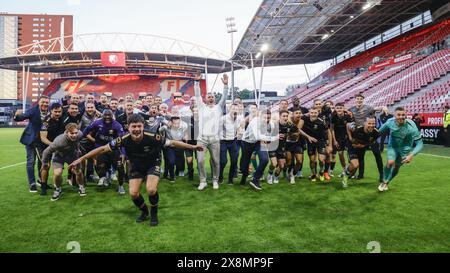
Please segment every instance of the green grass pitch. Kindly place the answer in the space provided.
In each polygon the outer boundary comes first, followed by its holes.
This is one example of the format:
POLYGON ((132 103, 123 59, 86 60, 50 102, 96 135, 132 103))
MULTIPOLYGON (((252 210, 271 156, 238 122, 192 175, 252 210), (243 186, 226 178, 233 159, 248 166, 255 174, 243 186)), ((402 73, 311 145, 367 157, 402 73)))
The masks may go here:
MULTIPOLYGON (((160 197, 159 226, 150 229, 148 223, 138 224, 134 221, 138 213, 128 195, 119 196, 113 188, 103 191, 97 190, 95 184, 88 185, 88 195, 82 198, 68 184, 64 183, 64 194, 58 202, 50 202, 51 192, 45 198, 28 192, 25 165, 25 150, 18 140, 22 129, 0 129, 0 230, 0 252, 68 252, 67 243, 73 241, 79 242, 82 252, 369 252, 366 245, 372 241, 380 242, 381 252, 450 252, 450 150, 439 147, 426 147, 424 153, 438 154, 442 157, 422 154, 416 157, 412 164, 402 167, 400 174, 393 182, 388 192, 377 193, 377 175, 373 156, 370 152, 366 156, 366 178, 361 181, 353 181, 347 190, 341 189, 338 177, 327 183, 311 182, 304 178, 291 185, 284 179, 277 185, 269 185, 263 182, 264 191, 256 192, 248 187, 222 185, 216 192, 210 185, 203 193, 196 190, 197 182, 192 183, 179 177, 174 185, 162 179, 159 186, 160 197)), ((309 176, 308 162, 304 166, 304 175, 309 176)), ((341 168, 337 163, 336 172, 340 172, 341 168)))

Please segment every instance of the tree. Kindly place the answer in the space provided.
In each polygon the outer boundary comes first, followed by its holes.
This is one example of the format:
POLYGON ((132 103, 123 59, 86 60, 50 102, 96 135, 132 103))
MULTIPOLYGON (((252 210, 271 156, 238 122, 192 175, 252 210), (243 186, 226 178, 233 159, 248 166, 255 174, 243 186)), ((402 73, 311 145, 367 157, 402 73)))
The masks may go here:
POLYGON ((251 99, 252 97, 253 92, 249 90, 246 88, 242 90, 241 90, 236 94, 242 99, 251 99))

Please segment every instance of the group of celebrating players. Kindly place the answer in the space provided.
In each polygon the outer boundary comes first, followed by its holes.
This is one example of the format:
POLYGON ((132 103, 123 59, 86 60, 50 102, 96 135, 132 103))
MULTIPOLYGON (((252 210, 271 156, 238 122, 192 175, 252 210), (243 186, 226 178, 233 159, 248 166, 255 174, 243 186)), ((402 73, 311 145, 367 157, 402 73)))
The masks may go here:
POLYGON ((355 178, 359 168, 358 180, 364 177, 364 158, 366 150, 370 149, 375 157, 379 174, 379 192, 388 191, 388 184, 397 175, 401 165, 410 162, 423 146, 420 133, 414 122, 407 118, 404 108, 395 109, 394 117, 386 120, 377 130, 377 119, 375 113, 382 110, 364 104, 364 96, 358 95, 355 99, 355 106, 346 109, 345 104, 316 100, 310 109, 301 107, 299 98, 293 97, 291 109, 288 100, 281 100, 278 107, 263 108, 251 103, 246 110, 240 98, 235 98, 231 105, 226 105, 228 90, 228 78, 226 74, 222 78, 224 90, 218 104, 213 93, 207 93, 204 100, 200 93, 199 78, 194 81, 195 96, 187 99, 190 105, 173 105, 171 109, 158 97, 149 96, 135 100, 132 95, 117 99, 102 95, 97 102, 91 93, 81 101, 77 93, 51 104, 48 97, 41 95, 38 105, 24 112, 18 110, 13 118, 17 121, 30 120, 21 140, 27 150, 27 172, 31 192, 37 192, 37 183, 41 188, 41 195, 46 195, 48 189, 53 189, 51 200, 56 201, 62 196, 63 166, 68 164, 68 182, 78 188, 80 196, 86 196, 86 182, 92 182, 98 176, 98 186, 107 187, 117 178, 119 194, 126 194, 124 184, 128 181, 130 198, 142 212, 136 221, 143 222, 150 217, 150 226, 158 225, 158 184, 161 174, 171 182, 175 182, 175 176, 183 176, 186 164, 189 180, 194 180, 194 158, 196 158, 199 180, 198 190, 204 190, 208 185, 205 165, 207 149, 212 172, 212 185, 215 190, 223 183, 225 168, 230 157, 228 184, 233 185, 233 181, 241 175, 240 184, 245 185, 250 174, 249 186, 262 191, 261 180, 266 179, 268 184, 278 184, 282 172, 290 184, 295 184, 295 179, 302 176, 304 153, 308 153, 311 172, 310 181, 329 181, 333 175, 337 154, 342 167, 341 180, 343 188, 348 187, 348 178, 355 178), (388 135, 387 162, 383 167, 381 153, 385 141, 378 142, 379 137, 388 135), (139 190, 145 181, 150 206, 150 210, 139 190), (48 185, 49 167, 53 168, 53 187, 48 185), (37 157, 39 179, 35 181, 34 166, 37 157), (263 177, 268 165, 268 175, 263 177))

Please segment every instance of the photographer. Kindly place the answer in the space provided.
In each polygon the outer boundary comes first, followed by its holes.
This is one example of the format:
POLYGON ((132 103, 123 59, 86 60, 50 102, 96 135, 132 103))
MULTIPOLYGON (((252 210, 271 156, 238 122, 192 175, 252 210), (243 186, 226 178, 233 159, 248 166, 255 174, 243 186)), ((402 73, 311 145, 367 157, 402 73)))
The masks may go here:
MULTIPOLYGON (((392 113, 391 115, 387 107, 383 107, 382 109, 382 113, 379 115, 378 120, 378 124, 377 128, 379 128, 389 120, 389 119, 393 117, 392 113)), ((386 138, 389 134, 389 132, 386 133, 381 135, 380 142, 380 152, 383 152, 384 148, 385 140, 386 138)))

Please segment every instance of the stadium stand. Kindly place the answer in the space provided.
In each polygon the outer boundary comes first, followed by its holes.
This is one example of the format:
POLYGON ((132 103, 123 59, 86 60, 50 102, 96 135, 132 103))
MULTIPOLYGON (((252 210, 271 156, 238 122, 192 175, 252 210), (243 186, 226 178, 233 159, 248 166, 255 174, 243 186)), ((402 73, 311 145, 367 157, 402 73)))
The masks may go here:
POLYGON ((325 100, 330 99, 336 103, 342 102, 349 106, 353 103, 353 98, 358 94, 364 94, 367 103, 376 106, 385 106, 392 107, 400 105, 405 106, 409 113, 436 112, 442 111, 444 106, 450 104, 450 92, 449 88, 450 76, 450 49, 445 49, 444 42, 450 34, 450 19, 433 25, 423 27, 410 33, 406 33, 341 62, 325 71, 310 84, 294 90, 291 96, 300 96, 302 103, 307 107, 311 107, 315 99, 325 100), (408 56, 397 63, 391 63, 376 69, 372 69, 374 58, 379 57, 378 63, 402 56, 408 56), (313 83, 320 78, 320 83, 313 83), (356 72, 358 68, 361 72, 356 72))
POLYGON ((442 40, 450 34, 450 20, 447 20, 431 26, 420 28, 412 33, 407 33, 389 40, 383 43, 357 55, 341 62, 323 72, 321 76, 329 78, 335 76, 344 71, 353 71, 358 68, 369 66, 374 58, 378 57, 382 60, 388 58, 393 57, 411 52, 417 52, 442 40))
POLYGON ((363 94, 366 98, 366 102, 375 106, 393 105, 394 103, 411 94, 437 79, 443 76, 445 76, 450 69, 450 64, 446 62, 450 56, 450 50, 445 50, 439 51, 423 59, 419 62, 411 66, 385 81, 363 92, 363 94))
POLYGON ((441 111, 445 105, 450 105, 450 78, 447 77, 444 81, 436 85, 431 88, 426 90, 425 92, 408 103, 404 104, 404 106, 409 113, 419 113, 436 112, 441 111))
POLYGON ((353 99, 356 95, 364 92, 364 91, 369 89, 390 78, 411 66, 424 57, 420 56, 404 62, 400 64, 375 71, 372 75, 371 72, 364 72, 365 74, 369 74, 363 82, 345 90, 342 92, 335 95, 334 100, 337 102, 342 102, 347 103, 353 99))

